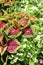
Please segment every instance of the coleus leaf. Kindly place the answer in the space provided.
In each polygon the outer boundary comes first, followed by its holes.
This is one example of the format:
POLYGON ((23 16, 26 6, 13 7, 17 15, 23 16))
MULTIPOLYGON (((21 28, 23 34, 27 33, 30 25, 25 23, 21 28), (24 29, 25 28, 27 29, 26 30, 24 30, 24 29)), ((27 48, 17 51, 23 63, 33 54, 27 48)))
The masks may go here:
POLYGON ((16 18, 23 18, 28 19, 28 15, 27 12, 18 12, 16 16, 18 17, 16 18))
POLYGON ((22 12, 20 12, 16 14, 17 18, 21 18, 20 19, 24 17, 24 12, 20 13, 22 12))
POLYGON ((10 30, 12 27, 12 26, 9 27, 4 30, 4 32, 7 36, 8 35, 10 30))
POLYGON ((0 24, 0 34, 2 34, 4 30, 4 29, 9 25, 5 23, 7 22, 1 21, 0 24))
POLYGON ((23 34, 24 32, 23 37, 32 37, 33 35, 32 29, 30 28, 25 28, 23 32, 23 34))
POLYGON ((4 3, 9 0, 0 0, 0 3, 4 3))
POLYGON ((7 45, 6 42, 6 37, 4 35, 3 38, 1 42, 2 46, 6 46, 7 45))
POLYGON ((1 42, 4 36, 1 34, 0 35, 0 42, 1 42))
POLYGON ((4 31, 7 36, 9 33, 9 28, 4 31))
POLYGON ((18 28, 19 26, 18 22, 14 21, 15 26, 18 28))
POLYGON ((24 14, 23 18, 28 19, 29 19, 29 16, 26 14, 24 14))
POLYGON ((10 34, 11 35, 16 34, 20 31, 16 28, 11 28, 9 35, 10 34))
POLYGON ((29 22, 28 21, 27 19, 24 19, 20 21, 20 25, 24 26, 25 25, 29 22))
POLYGON ((29 34, 30 35, 34 34, 32 33, 32 29, 30 28, 25 28, 24 30, 24 34, 27 35, 29 34))
POLYGON ((20 42, 17 41, 19 40, 14 39, 16 40, 9 40, 8 42, 8 46, 7 50, 9 53, 13 53, 17 51, 20 47, 20 42))
POLYGON ((10 33, 9 31, 9 36, 7 37, 11 38, 15 38, 21 35, 22 32, 18 30, 20 29, 15 28, 11 28, 10 33))
POLYGON ((4 22, 0 22, 0 28, 2 27, 7 23, 4 22))
POLYGON ((7 45, 6 47, 1 46, 0 49, 0 54, 3 55, 7 49, 7 45))
POLYGON ((0 47, 0 55, 1 53, 1 45, 0 47))
POLYGON ((34 35, 37 35, 37 28, 36 27, 38 26, 32 25, 31 24, 31 28, 32 30, 34 35))
POLYGON ((19 29, 23 29, 30 25, 31 23, 28 19, 24 19, 20 21, 20 25, 19 29))
POLYGON ((34 22, 37 18, 34 16, 30 16, 29 18, 31 22, 34 22))
POLYGON ((10 1, 8 2, 7 2, 3 5, 6 6, 11 6, 12 3, 10 1))

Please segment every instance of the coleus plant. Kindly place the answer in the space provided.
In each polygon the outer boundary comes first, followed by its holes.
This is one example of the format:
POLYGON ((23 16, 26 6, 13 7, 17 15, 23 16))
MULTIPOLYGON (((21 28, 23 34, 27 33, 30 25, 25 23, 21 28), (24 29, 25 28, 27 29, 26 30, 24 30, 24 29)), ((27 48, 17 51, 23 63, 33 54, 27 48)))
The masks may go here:
POLYGON ((11 28, 9 34, 9 36, 7 37, 11 38, 15 38, 21 35, 22 32, 18 30, 20 29, 15 28, 11 28))
POLYGON ((30 26, 30 21, 27 19, 22 19, 20 22, 20 27, 18 28, 22 29, 26 28, 29 24, 30 26))
MULTIPOLYGON (((0 21, 0 30, 2 27, 3 30, 1 34, 0 35, 1 35, 0 44, 0 52, 2 56, 6 50, 10 53, 13 53, 20 48, 20 42, 16 39, 15 38, 19 37, 22 33, 22 36, 27 37, 31 36, 29 37, 33 36, 32 28, 30 27, 29 27, 31 22, 29 21, 32 20, 33 22, 34 18, 35 17, 31 17, 30 20, 27 14, 26 14, 24 15, 23 15, 19 23, 17 22, 16 22, 14 18, 10 18, 10 22, 8 21, 9 22, 5 21, 0 21), (6 38, 6 36, 7 36, 7 37, 6 38)), ((19 15, 19 19, 21 17, 20 13, 19 15)))
POLYGON ((18 40, 14 39, 16 40, 13 39, 9 40, 6 42, 4 41, 7 41, 3 38, 2 37, 0 44, 0 54, 3 55, 4 54, 6 50, 10 53, 13 53, 20 48, 20 42, 19 44, 18 40))
POLYGON ((31 28, 25 28, 23 32, 23 37, 28 37, 26 38, 33 37, 33 33, 31 28))
MULTIPOLYGON (((40 34, 40 33, 43 33, 43 31, 42 31, 41 26, 43 28, 43 26, 39 24, 41 24, 41 20, 40 23, 37 23, 37 21, 36 22, 34 22, 36 18, 36 17, 38 17, 38 19, 41 17, 43 17, 42 15, 43 15, 41 10, 42 10, 43 6, 41 6, 41 3, 38 3, 38 1, 40 1, 40 0, 37 1, 34 1, 33 0, 31 1, 31 0, 0 0, 1 1, 0 4, 2 4, 2 7, 0 7, 1 9, 0 9, 2 13, 2 9, 7 11, 6 12, 3 12, 4 14, 2 14, 2 16, 0 16, 0 20, 2 21, 3 20, 6 21, 7 23, 4 22, 5 24, 0 27, 0 52, 1 52, 1 55, 3 55, 5 53, 6 55, 8 55, 10 58, 9 59, 8 62, 10 59, 13 59, 11 60, 12 62, 11 62, 12 64, 10 64, 10 62, 8 63, 8 65, 13 65, 14 63, 15 65, 21 65, 24 64, 24 65, 28 65, 29 64, 29 65, 40 65, 40 64, 43 64, 43 59, 40 58, 40 61, 38 60, 39 61, 39 63, 36 62, 37 61, 37 59, 36 59, 36 54, 38 56, 37 54, 40 53, 41 51, 43 51, 43 49, 37 48, 37 46, 36 47, 38 41, 35 40, 36 37, 38 35, 38 33, 40 34), (9 53, 14 53, 15 52, 14 47, 12 48, 12 46, 15 46, 16 47, 16 45, 13 45, 14 42, 15 40, 15 37, 17 39, 21 38, 19 41, 21 42, 22 48, 20 50, 18 50, 18 52, 13 55, 13 54, 9 54, 9 53), (15 16, 15 11, 19 12, 18 11, 22 11, 22 10, 25 11, 29 13, 29 18, 27 14, 24 14, 24 13, 21 14, 21 12, 18 14, 18 16, 16 15, 16 17, 14 17, 15 16), (12 21, 8 22, 8 20, 10 17, 9 17, 9 13, 11 15, 11 13, 13 13, 14 12, 14 15, 12 16, 12 18, 10 19, 12 21), (16 64, 13 62, 13 60, 15 61, 16 57, 18 57, 18 59, 20 62, 16 61, 16 64), (30 24, 27 25, 27 22, 25 22, 25 20, 27 20, 29 24, 30 23, 30 24), (18 22, 14 23, 14 19, 18 22), (18 36, 16 36, 15 31, 16 31, 18 36), (21 34, 18 33, 18 30, 19 30, 19 32, 21 32, 21 34), (29 9, 31 9, 31 6, 33 10, 29 10, 29 9), (6 12, 8 12, 8 14, 5 14, 6 12), (22 22, 22 24, 21 24, 21 21, 24 21, 24 22, 22 22), (3 53, 1 52, 1 49, 2 49, 3 53), (6 38, 2 41, 3 38, 6 38), (4 52, 7 51, 7 54, 4 52), (16 4, 12 4, 12 3, 16 3, 16 4), (37 13, 35 9, 37 9, 37 13), (22 39, 22 35, 24 38, 22 39), (13 58, 14 55, 15 59, 13 58), (31 23, 32 23, 32 26, 31 26, 31 23), (28 37, 28 38, 25 38, 25 37, 28 37), (40 28, 37 27, 39 26, 40 28), (12 57, 9 56, 11 55, 12 57), (35 16, 33 16, 34 14, 35 16), (14 19, 12 19, 14 17, 14 19), (4 40, 6 40, 5 42, 4 40), (11 45, 9 43, 11 43, 11 45), (12 48, 12 50, 10 50, 12 48), (3 41, 4 41, 4 44, 3 41), (19 2, 17 3, 17 2, 19 2), (35 7, 34 6, 35 5, 35 7), (28 9, 28 11, 27 10, 28 9), (33 10, 35 10, 33 11, 33 10), (30 15, 32 15, 30 16, 30 15), (35 16, 37 16, 35 17, 35 16), (37 25, 38 24, 38 26, 37 25), (37 29, 39 29, 37 30, 37 29), (13 31, 14 30, 14 32, 13 31), (10 42, 10 41, 12 41, 10 42), (10 52, 8 53, 8 52, 10 52), (16 54, 18 54, 16 55, 16 54), (30 59, 32 59, 30 60, 30 59), (34 60, 35 59, 35 61, 34 60), (41 63, 39 64, 39 63, 41 63), (12 1, 13 1, 13 2, 12 1), (19 8, 18 7, 19 7, 19 8), (16 19, 15 18, 16 18, 16 19), (12 20, 11 19, 12 19, 12 20), (12 23, 13 22, 13 23, 12 23), (26 24, 25 23, 26 23, 26 24), (36 26, 35 26, 36 25, 36 26), (39 30, 40 30, 40 31, 39 30), (19 34, 19 35, 18 34, 19 34), (21 36, 20 35, 21 35, 21 36), (34 36, 35 35, 35 36, 34 36), (29 37, 30 37, 30 38, 29 37), (32 38, 31 37, 32 37, 32 38), (34 38, 33 38, 34 37, 34 38), (29 39, 28 38, 29 38, 29 39), (22 41, 21 41, 22 40, 22 41), (26 42, 25 42, 26 41, 26 42), (24 43, 23 43, 24 42, 24 43), (3 43, 3 44, 2 44, 3 43), (12 45, 12 46, 11 45, 12 45), (9 50, 10 50, 10 51, 9 50), (14 50, 14 51, 13 51, 14 50), (33 53, 34 52, 34 53, 33 53), (33 53, 33 54, 32 53, 33 53), (27 56, 27 57, 26 56, 27 56), (22 62, 23 61, 23 62, 22 62), (36 63, 35 62, 36 62, 36 63), (35 63, 35 64, 34 64, 35 63)), ((38 46, 42 46, 42 43, 43 43, 43 39, 41 38, 42 41, 40 41, 40 45, 38 45, 38 46)), ((3 58, 3 56, 1 56, 3 59, 6 57, 4 56, 4 58, 3 58)), ((3 64, 0 63, 1 65, 3 65, 3 64)), ((7 64, 4 64, 4 65, 7 65, 7 64)), ((17 49, 19 49, 17 48, 17 49)), ((1 61, 3 61, 1 60, 1 61)), ((39 20, 38 20, 39 21, 39 20)), ((38 38, 37 38, 38 39, 38 38)), ((18 46, 18 45, 17 45, 18 46)), ((40 54, 39 54, 40 55, 40 54)), ((40 56, 39 56, 40 57, 40 56)), ((38 59, 39 59, 39 58, 38 59)))
POLYGON ((4 3, 8 1, 9 0, 0 0, 0 3, 4 3))

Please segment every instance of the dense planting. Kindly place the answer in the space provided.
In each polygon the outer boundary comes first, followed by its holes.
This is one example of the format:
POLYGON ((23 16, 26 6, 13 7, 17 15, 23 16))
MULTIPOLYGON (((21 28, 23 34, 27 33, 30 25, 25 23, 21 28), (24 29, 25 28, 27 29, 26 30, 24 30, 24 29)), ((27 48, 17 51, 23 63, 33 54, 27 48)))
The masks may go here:
POLYGON ((0 0, 0 65, 24 65, 22 64, 27 65, 43 65, 43 3, 39 0, 0 0))

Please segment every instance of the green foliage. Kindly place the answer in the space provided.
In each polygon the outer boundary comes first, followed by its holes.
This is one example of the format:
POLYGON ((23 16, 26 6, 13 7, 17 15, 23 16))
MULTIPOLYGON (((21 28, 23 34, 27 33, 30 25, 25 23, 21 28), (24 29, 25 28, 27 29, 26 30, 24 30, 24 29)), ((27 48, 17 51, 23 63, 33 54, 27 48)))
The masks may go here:
MULTIPOLYGON (((27 38, 22 36, 23 33, 22 32, 21 36, 17 37, 18 40, 21 44, 21 48, 19 50, 12 54, 10 54, 7 52, 2 56, 2 60, 1 58, 0 61, 1 59, 0 64, 3 65, 1 64, 6 65, 24 65, 22 64, 27 65, 40 65, 39 60, 42 59, 43 59, 43 3, 41 3, 41 0, 19 0, 15 3, 12 3, 11 6, 4 6, 3 2, 1 5, 0 3, 1 8, 0 6, 0 12, 3 14, 0 14, 0 21, 5 21, 3 20, 7 21, 7 25, 8 23, 7 27, 10 28, 11 26, 14 27, 16 26, 12 23, 11 22, 10 20, 9 22, 9 16, 14 16, 14 17, 17 22, 21 21, 17 19, 17 15, 16 15, 19 11, 19 13, 24 12, 28 14, 29 16, 33 16, 37 17, 37 18, 36 22, 35 20, 33 24, 32 22, 29 27, 31 27, 34 35, 32 36, 34 37, 29 37, 27 38), (3 57, 7 57, 5 56, 8 55, 7 62, 6 64, 6 58, 3 57), (3 61, 4 58, 4 63, 3 61)), ((4 28, 0 28, 0 35, 3 31, 4 33, 4 35, 7 41, 9 40, 8 37, 8 32, 9 32, 7 29, 5 33, 4 28)), ((11 38, 12 40, 12 37, 11 38)))

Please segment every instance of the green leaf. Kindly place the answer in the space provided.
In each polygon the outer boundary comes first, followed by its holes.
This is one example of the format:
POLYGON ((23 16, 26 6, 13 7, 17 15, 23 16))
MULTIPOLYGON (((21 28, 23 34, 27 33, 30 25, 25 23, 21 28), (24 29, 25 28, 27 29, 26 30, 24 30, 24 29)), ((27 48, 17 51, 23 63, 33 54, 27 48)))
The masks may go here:
POLYGON ((6 65, 6 61, 5 63, 2 65, 6 65))
POLYGON ((3 16, 0 16, 0 20, 5 20, 7 19, 3 16))
POLYGON ((10 63, 10 64, 14 64, 14 63, 13 59, 10 63))
POLYGON ((29 65, 34 65, 34 63, 31 59, 29 62, 29 65))

